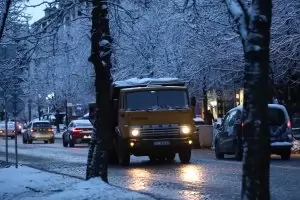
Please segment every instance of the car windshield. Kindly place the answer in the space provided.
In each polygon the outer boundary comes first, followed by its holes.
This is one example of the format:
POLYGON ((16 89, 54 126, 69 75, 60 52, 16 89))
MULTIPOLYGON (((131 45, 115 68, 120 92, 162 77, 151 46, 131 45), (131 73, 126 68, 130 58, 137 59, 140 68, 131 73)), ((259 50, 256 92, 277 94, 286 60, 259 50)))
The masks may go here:
POLYGON ((42 128, 40 127, 45 128, 52 128, 50 124, 51 123, 45 122, 40 122, 36 123, 33 123, 33 128, 42 128))
POLYGON ((188 99, 187 92, 184 90, 150 90, 148 91, 141 91, 128 93, 126 96, 127 98, 127 110, 149 110, 170 109, 181 109, 188 108, 188 99))
POLYGON ((285 120, 285 115, 283 111, 284 110, 282 110, 278 108, 270 108, 268 109, 269 117, 268 115, 269 119, 269 124, 272 125, 277 125, 279 126, 285 123, 286 119, 285 120))
POLYGON ((92 125, 89 121, 87 122, 75 122, 75 125, 81 127, 85 127, 92 126, 92 125))
MULTIPOLYGON (((8 129, 14 129, 14 124, 12 123, 8 123, 7 125, 8 129)), ((5 123, 1 124, 0 125, 0 129, 3 130, 5 129, 5 123)))

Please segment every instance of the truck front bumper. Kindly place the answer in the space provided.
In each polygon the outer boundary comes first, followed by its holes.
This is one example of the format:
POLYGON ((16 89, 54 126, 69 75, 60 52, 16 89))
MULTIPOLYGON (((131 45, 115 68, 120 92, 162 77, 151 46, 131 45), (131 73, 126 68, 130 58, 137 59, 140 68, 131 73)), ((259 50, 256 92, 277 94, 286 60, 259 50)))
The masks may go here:
POLYGON ((170 152, 177 153, 183 150, 192 149, 193 143, 193 142, 192 138, 188 137, 184 138, 175 138, 153 139, 145 139, 139 138, 123 140, 123 145, 127 147, 129 149, 130 153, 134 155, 139 156, 158 154, 170 152))

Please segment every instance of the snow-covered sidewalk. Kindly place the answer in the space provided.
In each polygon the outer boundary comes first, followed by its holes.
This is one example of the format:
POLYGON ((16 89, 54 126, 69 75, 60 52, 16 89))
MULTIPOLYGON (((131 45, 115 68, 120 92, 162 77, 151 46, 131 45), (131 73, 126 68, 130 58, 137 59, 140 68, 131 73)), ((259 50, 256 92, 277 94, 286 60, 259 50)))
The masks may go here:
POLYGON ((97 178, 86 181, 46 172, 24 166, 20 166, 17 170, 13 165, 12 167, 0 169, 0 200, 16 200, 20 199, 25 200, 51 200, 55 199, 60 200, 69 200, 73 199, 80 200, 116 199, 124 200, 135 199, 152 199, 154 198, 135 192, 115 187, 107 184, 97 178))

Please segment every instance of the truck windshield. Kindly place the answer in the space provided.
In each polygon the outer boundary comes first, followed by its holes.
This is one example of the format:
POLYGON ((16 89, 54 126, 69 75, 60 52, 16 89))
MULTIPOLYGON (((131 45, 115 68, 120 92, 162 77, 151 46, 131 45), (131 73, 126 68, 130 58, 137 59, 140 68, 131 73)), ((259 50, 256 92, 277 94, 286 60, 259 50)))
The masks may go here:
POLYGON ((126 98, 127 96, 127 110, 150 110, 171 109, 182 109, 187 108, 189 107, 188 103, 188 99, 187 92, 184 90, 150 90, 148 91, 142 91, 127 93, 126 98))

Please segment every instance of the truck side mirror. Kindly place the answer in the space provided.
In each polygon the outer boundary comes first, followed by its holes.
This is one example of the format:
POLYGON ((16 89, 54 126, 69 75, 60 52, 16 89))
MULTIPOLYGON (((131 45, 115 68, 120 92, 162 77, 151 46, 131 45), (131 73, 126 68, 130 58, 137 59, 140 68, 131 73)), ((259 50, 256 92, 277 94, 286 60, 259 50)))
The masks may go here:
POLYGON ((191 97, 191 104, 192 106, 196 106, 196 99, 193 95, 193 97, 191 97))

